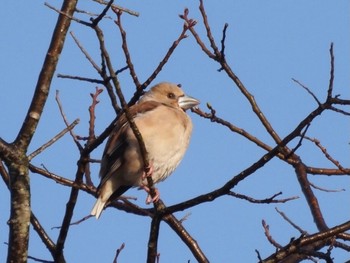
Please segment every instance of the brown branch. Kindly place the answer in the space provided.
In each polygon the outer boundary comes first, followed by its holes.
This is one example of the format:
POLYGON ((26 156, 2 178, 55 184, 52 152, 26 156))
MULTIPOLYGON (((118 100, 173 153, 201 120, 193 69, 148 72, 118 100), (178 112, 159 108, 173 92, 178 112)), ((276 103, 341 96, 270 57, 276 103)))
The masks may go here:
POLYGON ((152 263, 156 262, 157 257, 158 253, 157 251, 158 247, 159 227, 160 228, 161 217, 159 215, 155 215, 152 219, 150 230, 149 238, 148 242, 147 263, 152 263))
POLYGON ((42 152, 47 148, 53 144, 66 134, 66 133, 70 131, 78 124, 80 120, 78 119, 77 119, 74 121, 68 126, 46 143, 44 144, 39 148, 27 156, 29 161, 42 152))
POLYGON ((334 58, 333 47, 333 43, 331 43, 330 50, 329 49, 330 57, 330 66, 331 64, 330 71, 330 76, 328 89, 327 96, 327 100, 331 100, 332 98, 333 87, 334 79, 334 58))
POLYGON ((225 45, 226 33, 228 26, 228 25, 226 22, 223 29, 221 44, 221 51, 220 49, 221 57, 223 57, 224 59, 225 55, 225 45))
MULTIPOLYGON (((258 160, 250 166, 235 176, 225 184, 221 187, 211 192, 207 193, 186 201, 166 208, 166 213, 173 213, 177 211, 182 211, 188 208, 199 204, 205 202, 210 202, 221 196, 225 195, 240 182, 262 167, 267 163, 274 157, 278 155, 279 153, 284 152, 284 147, 291 141, 296 138, 309 123, 323 112, 326 108, 323 104, 318 107, 302 120, 293 131, 288 134, 281 142, 258 160)), ((292 157, 297 161, 292 165, 296 166, 299 164, 299 160, 297 160, 297 155, 292 157)))
POLYGON ((179 220, 177 220, 172 214, 168 214, 163 217, 163 219, 178 235, 191 251, 194 256, 198 262, 203 263, 208 263, 209 261, 199 246, 196 240, 192 238, 192 236, 188 233, 179 220))
POLYGON ((270 233, 269 227, 270 226, 266 224, 265 220, 262 220, 262 224, 264 229, 265 235, 268 241, 275 247, 279 249, 283 247, 282 246, 274 240, 270 233))
POLYGON ((42 241, 50 252, 53 257, 54 257, 56 250, 56 245, 48 235, 45 230, 42 226, 39 221, 36 217, 32 211, 30 221, 34 229, 37 233, 42 241))
POLYGON ((85 56, 86 58, 97 72, 100 73, 101 73, 102 70, 101 69, 93 59, 88 52, 80 42, 76 36, 75 35, 73 31, 71 31, 70 34, 72 37, 74 41, 78 47, 85 56))
MULTIPOLYGON (((212 35, 207 16, 204 7, 203 1, 201 0, 199 9, 202 15, 204 25, 207 33, 207 37, 209 41, 214 52, 214 57, 212 53, 207 51, 203 43, 203 42, 195 31, 193 26, 190 31, 194 36, 196 38, 197 42, 204 52, 212 59, 218 62, 221 66, 220 70, 225 71, 227 75, 236 85, 241 92, 246 98, 250 104, 254 113, 255 113, 258 118, 267 131, 277 144, 281 143, 281 139, 275 131, 261 110, 256 102, 254 97, 246 88, 235 73, 234 73, 230 67, 227 63, 225 59, 221 54, 218 48, 212 35)), ((185 16, 182 16, 183 19, 189 19, 185 16)), ((287 148, 282 151, 286 152, 287 148)))
POLYGON ((102 80, 89 78, 77 76, 68 75, 64 74, 57 74, 57 76, 58 78, 69 79, 83 81, 89 82, 91 83, 104 84, 104 81, 102 80))
POLYGON ((275 210, 276 208, 276 210, 282 217, 284 219, 296 229, 302 234, 300 235, 308 235, 308 233, 296 224, 290 219, 286 216, 286 214, 281 211, 276 207, 275 210))
POLYGON ((306 86, 299 81, 293 78, 292 79, 292 80, 307 91, 314 99, 317 103, 319 106, 321 103, 313 92, 306 86))
POLYGON ((306 167, 306 170, 308 174, 319 175, 324 175, 328 176, 335 175, 337 176, 350 175, 350 170, 349 168, 341 170, 337 169, 322 168, 316 167, 306 167))
MULTIPOLYGON (((56 94, 55 99, 59 108, 60 113, 66 126, 67 127, 71 126, 70 125, 68 120, 64 112, 62 104, 60 100, 59 93, 58 89, 57 91, 56 89, 56 94)), ((81 152, 83 148, 77 139, 77 137, 71 128, 69 131, 72 138, 79 150, 79 152, 81 152)))
MULTIPOLYGON (((107 90, 112 106, 117 114, 120 112, 120 108, 119 108, 115 94, 114 94, 112 85, 109 83, 110 79, 106 74, 104 67, 104 60, 101 49, 101 61, 102 67, 100 68, 95 61, 94 61, 86 50, 74 34, 73 32, 70 32, 71 35, 79 48, 93 67, 103 79, 103 83, 107 90)), ((100 43, 100 50, 102 45, 104 45, 104 43, 103 36, 98 36, 98 39, 100 43)), ((99 31, 94 30, 97 34, 99 31)), ((97 25, 95 25, 93 28, 97 27, 97 25)))
MULTIPOLYGON (((96 89, 95 93, 90 93, 91 99, 92 97, 92 102, 90 106, 89 107, 89 116, 90 114, 89 123, 89 129, 88 136, 87 145, 91 144, 96 138, 95 133, 95 119, 96 121, 95 110, 96 106, 99 102, 98 97, 103 91, 103 89, 100 89, 96 87, 96 89)), ((90 162, 90 157, 89 155, 87 156, 88 160, 86 162, 85 170, 85 174, 86 182, 87 184, 92 186, 93 184, 92 179, 91 181, 90 162)))
POLYGON ((315 222, 317 226, 320 231, 324 231, 328 229, 328 226, 327 226, 322 214, 318 201, 312 190, 309 182, 307 176, 306 170, 306 166, 300 160, 298 164, 294 165, 294 166, 298 181, 305 196, 311 212, 315 222))
POLYGON ((206 12, 204 7, 203 0, 200 0, 200 2, 199 9, 202 16, 203 22, 204 25, 207 33, 207 37, 210 43, 211 47, 212 48, 217 59, 217 61, 224 60, 224 57, 222 57, 220 52, 216 44, 213 36, 211 32, 211 30, 206 12))
POLYGON ((228 194, 228 195, 236 197, 240 199, 243 199, 248 201, 252 203, 262 204, 279 203, 285 203, 289 201, 294 200, 300 198, 297 196, 295 196, 283 199, 275 199, 276 197, 282 194, 282 192, 280 192, 268 198, 263 199, 259 200, 248 196, 236 193, 232 191, 231 190, 228 194))
POLYGON ((323 146, 319 140, 315 138, 305 137, 308 140, 314 143, 322 152, 327 159, 331 162, 340 170, 344 172, 345 172, 345 170, 343 166, 341 166, 340 162, 336 160, 328 153, 327 149, 323 146))
MULTIPOLYGON (((343 224, 336 226, 325 231, 320 232, 307 236, 303 236, 290 242, 289 244, 267 258, 261 262, 268 263, 287 262, 282 260, 285 260, 289 257, 294 255, 298 256, 299 255, 306 255, 308 251, 316 251, 321 248, 328 243, 333 242, 333 237, 345 232, 350 229, 350 221, 343 224)), ((298 261, 293 261, 294 263, 298 261)), ((292 261, 288 261, 288 262, 292 262, 292 261)))
POLYGON ((92 97, 92 102, 90 106, 89 107, 89 116, 90 114, 89 123, 89 140, 93 140, 96 138, 95 133, 95 119, 96 121, 95 110, 96 106, 99 102, 98 97, 103 91, 103 89, 100 89, 96 87, 95 93, 90 93, 91 99, 92 97))
MULTIPOLYGON (((64 245, 66 240, 71 223, 72 218, 74 209, 77 202, 79 191, 80 189, 77 187, 72 187, 69 199, 66 205, 66 209, 62 224, 61 225, 60 232, 57 241, 56 247, 56 251, 54 257, 55 261, 60 261, 62 257, 64 245)), ((88 185, 92 185, 91 179, 89 176, 90 171, 89 160, 90 159, 89 152, 81 150, 80 158, 77 165, 77 169, 75 177, 74 185, 79 185, 83 184, 83 177, 85 173, 88 185)), ((86 147, 95 141, 94 129, 95 113, 94 114, 95 107, 98 102, 97 97, 103 91, 96 88, 96 93, 91 95, 92 97, 92 104, 89 109, 90 115, 89 135, 86 147)))
POLYGON ((93 27, 99 23, 105 16, 107 12, 110 8, 112 4, 115 1, 113 0, 109 0, 107 4, 106 3, 106 7, 103 10, 95 19, 91 18, 92 24, 93 27))
POLYGON ((335 190, 328 189, 322 188, 318 186, 317 186, 314 184, 310 182, 309 181, 310 186, 311 186, 316 189, 324 192, 339 192, 346 191, 344 188, 335 190))
MULTIPOLYGON (((32 100, 22 126, 15 140, 13 145, 16 149, 17 155, 15 159, 11 161, 4 159, 8 165, 11 182, 10 188, 11 194, 11 213, 9 223, 9 241, 7 262, 26 262, 28 254, 29 226, 31 212, 30 205, 30 188, 28 172, 28 158, 25 154, 30 144, 40 119, 50 91, 51 82, 64 44, 67 32, 71 22, 71 19, 63 15, 59 15, 43 65, 38 77, 38 79, 32 100)), ((71 1, 65 0, 62 5, 61 11, 71 15, 73 15, 77 1, 71 1)))
MULTIPOLYGON (((30 221, 34 229, 37 233, 52 255, 54 255, 55 251, 56 251, 56 247, 54 243, 48 235, 33 212, 31 210, 30 221)), ((9 190, 10 190, 10 185, 9 187, 10 179, 9 175, 5 168, 1 159, 0 160, 0 174, 9 190)))
MULTIPOLYGON (((57 239, 56 246, 56 251, 54 256, 55 262, 62 262, 63 252, 64 245, 67 237, 72 218, 74 209, 77 202, 79 192, 79 188, 72 187, 69 199, 66 205, 66 209, 62 223, 59 235, 57 239)), ((83 180, 84 171, 85 165, 86 164, 84 160, 85 156, 81 154, 80 160, 78 161, 74 184, 78 185, 82 184, 83 180)))
MULTIPOLYGON (((205 54, 210 58, 216 60, 217 60, 217 58, 206 46, 203 42, 200 37, 197 33, 193 27, 192 27, 188 29, 190 30, 190 31, 194 37, 197 43, 205 54)), ((188 16, 189 10, 186 8, 183 15, 179 15, 180 18, 184 20, 187 24, 189 24, 196 21, 192 19, 189 19, 188 16)))
MULTIPOLYGON (((127 8, 125 8, 121 6, 113 4, 110 6, 115 9, 118 9, 124 12, 137 17, 140 15, 139 12, 134 11, 127 8)), ((108 1, 98 0, 92 0, 101 4, 107 5, 109 3, 108 1)))
MULTIPOLYGON (((246 138, 250 141, 254 143, 258 146, 267 151, 271 151, 272 147, 259 140, 259 139, 246 131, 244 129, 240 128, 225 120, 224 120, 216 115, 216 112, 211 105, 208 105, 211 112, 209 113, 205 112, 199 108, 192 109, 192 113, 193 112, 200 116, 213 122, 217 123, 226 127, 231 131, 236 133, 246 138)), ((335 169, 323 168, 311 167, 306 167, 308 174, 321 175, 350 175, 350 169, 343 168, 343 170, 335 169)), ((286 159, 285 155, 281 153, 277 153, 277 157, 285 161, 290 164, 294 164, 297 162, 292 158, 286 159)), ((304 131, 303 133, 305 133, 305 129, 304 131)))
MULTIPOLYGON (((66 17, 71 20, 89 27, 91 26, 91 23, 89 23, 85 21, 78 19, 73 16, 73 12, 71 15, 67 13, 52 6, 46 2, 45 1, 44 5, 53 10, 59 14, 66 17)), ((76 12, 76 9, 75 10, 76 12)))
POLYGON ((113 263, 117 263, 117 259, 119 255, 124 248, 125 247, 125 243, 121 243, 123 244, 116 250, 116 254, 114 258, 113 263))
POLYGON ((141 85, 138 78, 133 64, 131 58, 127 43, 126 34, 125 29, 124 31, 121 21, 122 10, 113 8, 112 9, 117 15, 117 19, 115 22, 118 27, 121 34, 122 40, 122 48, 124 52, 124 53, 131 77, 133 80, 137 90, 140 90, 141 86, 140 88, 141 85))
POLYGON ((157 67, 150 76, 140 87, 135 93, 132 99, 130 100, 129 105, 131 105, 135 103, 141 94, 141 91, 145 89, 157 76, 172 55, 175 50, 180 43, 183 39, 187 38, 186 31, 195 26, 196 22, 192 20, 192 23, 188 24, 185 23, 183 26, 183 29, 178 38, 173 43, 163 58, 160 62, 157 67))

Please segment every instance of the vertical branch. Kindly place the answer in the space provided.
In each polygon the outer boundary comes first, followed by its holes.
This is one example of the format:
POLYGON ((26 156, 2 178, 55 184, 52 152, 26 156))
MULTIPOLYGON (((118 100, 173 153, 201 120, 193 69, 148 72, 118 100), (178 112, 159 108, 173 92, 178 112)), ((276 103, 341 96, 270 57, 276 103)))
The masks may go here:
POLYGON ((320 207, 317 199, 312 190, 309 182, 307 178, 306 168, 304 164, 300 162, 299 162, 294 166, 297 176, 297 178, 304 194, 315 222, 317 226, 320 231, 324 231, 328 229, 328 227, 322 215, 320 207))
POLYGON ((209 261, 206 257, 205 255, 198 245, 196 241, 191 236, 177 219, 171 214, 168 214, 163 217, 163 219, 178 235, 188 247, 198 262, 203 263, 208 263, 209 261))
POLYGON ((27 262, 28 253, 29 227, 31 214, 29 172, 28 167, 29 163, 26 154, 29 145, 32 139, 39 121, 50 90, 51 83, 65 40, 66 35, 71 22, 70 16, 73 14, 78 0, 72 1, 67 0, 63 2, 61 10, 67 15, 59 15, 53 34, 49 48, 40 73, 38 79, 32 101, 22 126, 12 146, 15 152, 15 157, 11 160, 4 160, 8 166, 10 177, 11 207, 11 213, 9 223, 9 241, 7 262, 27 262))
POLYGON ((127 43, 126 34, 126 33, 122 26, 121 19, 122 11, 118 9, 112 8, 112 9, 117 15, 117 21, 115 21, 115 22, 119 28, 120 34, 121 32, 122 42, 122 49, 123 49, 126 60, 129 70, 131 76, 138 91, 139 90, 140 90, 141 85, 136 73, 134 66, 132 62, 130 54, 127 43))
MULTIPOLYGON (((63 256, 63 252, 64 246, 70 225, 70 224, 73 214, 74 209, 77 201, 79 190, 79 189, 80 188, 72 186, 71 191, 69 199, 66 205, 66 209, 65 213, 58 238, 56 244, 56 249, 54 257, 55 262, 60 263, 66 262, 65 261, 63 256)), ((74 183, 75 185, 79 185, 82 183, 83 179, 84 172, 85 166, 84 156, 82 156, 80 160, 78 162, 78 167, 74 183)))
POLYGON ((150 232, 148 244, 147 263, 152 263, 156 262, 157 254, 158 241, 160 222, 161 222, 161 218, 159 215, 155 215, 152 219, 150 232))
POLYGON ((331 65, 330 74, 329 85, 327 94, 327 98, 328 100, 332 98, 333 85, 334 81, 334 57, 333 48, 333 44, 332 42, 330 48, 329 53, 330 51, 331 65))

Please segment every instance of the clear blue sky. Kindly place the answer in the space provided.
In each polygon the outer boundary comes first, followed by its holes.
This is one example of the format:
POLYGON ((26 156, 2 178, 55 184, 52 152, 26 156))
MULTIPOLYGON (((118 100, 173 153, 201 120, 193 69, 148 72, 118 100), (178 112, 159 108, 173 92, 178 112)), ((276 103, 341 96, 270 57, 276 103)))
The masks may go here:
MULTIPOLYGON (((323 101, 326 95, 330 69, 329 46, 334 41, 335 65, 335 93, 348 99, 350 82, 350 68, 349 1, 309 1, 293 0, 283 1, 236 0, 232 1, 204 1, 213 33, 219 44, 224 23, 228 23, 226 46, 227 59, 235 72, 253 95, 273 126, 281 137, 287 135, 316 105, 315 101, 290 78, 297 79, 306 85, 323 101)), ((281 245, 288 243, 290 238, 300 235, 275 212, 275 206, 284 211, 296 224, 312 234, 316 229, 292 168, 278 160, 274 160, 236 187, 235 191, 261 200, 281 191, 282 197, 301 196, 298 200, 276 205, 255 205, 230 197, 224 197, 177 214, 178 219, 190 214, 184 225, 212 262, 257 262, 255 249, 259 250, 263 258, 274 252, 264 235, 260 220, 265 219, 270 226, 271 233, 281 245)), ((3 22, 0 26, 1 103, 0 136, 9 142, 14 139, 24 119, 58 14, 45 7, 42 1, 7 1, 2 4, 3 22)), ((191 113, 194 124, 194 131, 190 147, 181 165, 167 181, 159 185, 162 199, 168 205, 174 204, 218 188, 233 176, 246 168, 261 157, 265 152, 240 136, 191 113)), ((209 101, 219 116, 246 130, 273 147, 273 142, 252 112, 250 106, 225 74, 217 72, 218 65, 206 57, 197 46, 192 36, 188 36, 180 45, 164 69, 154 82, 169 81, 182 84, 185 92, 201 100, 203 110, 209 101)), ((150 219, 107 208, 98 221, 92 219, 71 228, 65 248, 66 262, 112 262, 116 249, 124 242, 126 246, 117 262, 145 262, 150 219)), ((129 48, 139 77, 142 82, 150 75, 172 43, 181 32, 183 23, 178 16, 187 6, 191 17, 198 20, 197 31, 205 38, 197 1, 157 1, 121 1, 117 3, 141 13, 139 18, 123 15, 123 25, 128 34, 129 48)), ((95 89, 94 85, 54 78, 45 111, 30 149, 34 150, 64 128, 55 100, 55 90, 59 90, 66 115, 70 121, 80 117, 80 122, 75 131, 78 135, 87 136, 89 95, 95 89)), ((60 225, 70 190, 33 173, 31 180, 33 210, 53 240, 57 239, 58 231, 50 228, 60 225)), ((317 138, 343 166, 349 167, 349 119, 334 113, 325 113, 308 130, 308 136, 317 138)), ((315 190, 328 226, 334 226, 349 219, 349 179, 344 177, 312 176, 311 181, 322 188, 347 190, 339 193, 326 193, 315 190)), ((66 136, 32 161, 37 166, 43 164, 51 171, 70 179, 74 178, 78 152, 70 137, 66 136)), ((159 244, 160 262, 195 262, 193 256, 166 224, 162 224, 159 244)), ((56 73, 98 77, 69 35, 56 73)), ((6 223, 9 217, 9 194, 5 185, 0 182, 0 261, 5 262, 7 252, 8 230, 6 223)), ((105 30, 106 40, 116 68, 125 66, 124 57, 120 49, 120 34, 111 20, 105 20, 102 25, 105 30)), ((97 41, 92 31, 74 22, 71 28, 95 59, 100 59, 97 41)), ((106 91, 101 96, 97 112, 96 133, 99 134, 114 117, 106 91)), ((312 144, 306 142, 299 153, 308 166, 333 167, 312 144)), ((29 256, 50 260, 51 257, 35 232, 31 231, 29 256)), ((88 214, 95 201, 93 197, 81 192, 73 219, 77 220, 88 214)), ((133 84, 126 72, 119 77, 127 98, 133 93, 133 84)), ((138 197, 137 204, 144 206, 145 192, 133 189, 126 194, 138 197)), ((102 9, 88 1, 81 1, 79 8, 94 12, 102 9)), ((334 254, 335 262, 342 262, 349 258, 347 253, 338 250, 334 254)), ((98 165, 92 165, 93 181, 98 184, 98 165)), ((102 151, 102 145, 91 157, 99 159, 102 151)), ((59 7, 58 1, 51 1, 52 5, 59 7)))

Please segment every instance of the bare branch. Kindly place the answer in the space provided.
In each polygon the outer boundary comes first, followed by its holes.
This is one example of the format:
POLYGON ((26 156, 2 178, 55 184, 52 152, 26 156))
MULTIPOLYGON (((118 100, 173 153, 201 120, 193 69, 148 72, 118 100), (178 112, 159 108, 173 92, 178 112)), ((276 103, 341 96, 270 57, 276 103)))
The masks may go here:
POLYGON ((333 43, 331 43, 330 50, 329 49, 330 55, 330 60, 331 58, 330 65, 331 65, 330 74, 329 84, 327 94, 327 101, 331 99, 332 97, 333 88, 334 78, 334 58, 333 47, 333 43))
POLYGON ((313 92, 306 86, 297 80, 293 78, 292 79, 292 80, 307 91, 314 99, 316 101, 318 105, 321 105, 321 103, 313 92))
MULTIPOLYGON (((57 91, 56 89, 56 94, 55 98, 57 103, 62 117, 64 122, 65 123, 67 128, 71 126, 70 125, 64 112, 62 104, 60 100, 59 93, 58 89, 57 91)), ((72 129, 69 129, 70 134, 79 150, 81 152, 83 148, 77 139, 77 138, 75 134, 72 129)))
POLYGON ((252 203, 262 204, 279 203, 283 203, 293 200, 300 198, 297 196, 291 197, 283 199, 275 199, 276 197, 282 194, 282 192, 280 192, 268 198, 259 200, 248 196, 236 193, 232 191, 231 190, 228 194, 228 195, 236 197, 240 199, 243 199, 248 201, 252 203))
POLYGON ((122 26, 121 19, 122 11, 119 9, 112 8, 112 9, 117 15, 117 19, 115 22, 117 25, 121 34, 122 40, 122 49, 123 49, 126 60, 129 70, 131 76, 138 91, 139 89, 140 91, 141 86, 132 62, 130 54, 127 43, 126 34, 126 33, 122 26))
POLYGON ((69 126, 64 129, 50 140, 39 148, 27 156, 29 161, 42 152, 47 148, 53 144, 66 134, 66 133, 70 131, 78 124, 80 120, 79 119, 75 119, 69 126))
POLYGON ((265 220, 262 220, 262 224, 264 229, 265 235, 270 243, 274 246, 279 249, 280 248, 282 248, 282 246, 273 239, 270 233, 269 229, 269 225, 266 224, 265 220))
POLYGON ((121 243, 123 244, 116 250, 116 254, 114 259, 113 262, 113 263, 117 263, 117 259, 119 255, 124 248, 125 247, 125 243, 121 243))
MULTIPOLYGON (((115 9, 118 9, 124 12, 137 17, 140 15, 139 12, 134 11, 127 8, 125 8, 121 6, 113 4, 110 6, 115 9)), ((108 1, 98 0, 92 0, 101 4, 107 5, 109 3, 108 1)))
POLYGON ((323 146, 321 144, 319 140, 315 138, 305 137, 307 139, 312 142, 320 149, 327 159, 331 162, 340 170, 345 172, 345 171, 344 167, 340 164, 340 162, 336 160, 328 153, 326 148, 323 146))
POLYGON ((278 213, 290 224, 296 229, 300 232, 301 235, 308 235, 308 233, 300 227, 294 223, 293 223, 291 219, 290 219, 281 211, 276 207, 277 208, 275 208, 278 213))

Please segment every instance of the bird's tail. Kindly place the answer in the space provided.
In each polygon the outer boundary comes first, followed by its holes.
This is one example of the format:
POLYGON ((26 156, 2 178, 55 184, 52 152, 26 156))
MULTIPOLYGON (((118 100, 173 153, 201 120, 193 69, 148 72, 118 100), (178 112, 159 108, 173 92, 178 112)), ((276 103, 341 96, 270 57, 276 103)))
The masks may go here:
POLYGON ((101 197, 99 197, 96 202, 93 208, 90 213, 91 215, 96 217, 96 219, 100 219, 99 218, 105 206, 106 202, 107 201, 103 201, 101 197))

